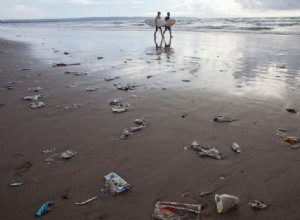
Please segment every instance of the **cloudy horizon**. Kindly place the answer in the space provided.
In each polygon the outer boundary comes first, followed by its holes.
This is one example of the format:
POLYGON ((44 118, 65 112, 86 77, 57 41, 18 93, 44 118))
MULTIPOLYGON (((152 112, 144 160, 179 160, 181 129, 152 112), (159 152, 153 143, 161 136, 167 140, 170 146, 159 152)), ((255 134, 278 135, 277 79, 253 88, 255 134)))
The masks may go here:
POLYGON ((205 18, 228 17, 300 17, 300 0, 279 0, 275 1, 271 0, 229 0, 225 1, 221 0, 174 0, 168 5, 167 1, 147 0, 60 0, 1 0, 0 19, 4 20, 9 19, 42 19, 65 18, 92 17, 118 17, 155 16, 158 10, 164 14, 169 10, 172 16, 177 17, 194 17, 205 18))

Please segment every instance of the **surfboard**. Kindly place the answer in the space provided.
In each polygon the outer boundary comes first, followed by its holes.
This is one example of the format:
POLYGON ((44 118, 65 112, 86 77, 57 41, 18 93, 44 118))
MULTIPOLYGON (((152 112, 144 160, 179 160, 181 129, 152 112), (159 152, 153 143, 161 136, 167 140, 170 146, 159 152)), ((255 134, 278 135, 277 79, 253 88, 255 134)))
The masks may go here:
MULTIPOLYGON (((154 27, 156 26, 155 22, 155 18, 151 18, 153 19, 146 19, 144 22, 148 25, 154 27)), ((162 27, 166 25, 165 24, 166 22, 164 20, 160 19, 158 21, 158 27, 162 27)))
POLYGON ((169 27, 174 25, 176 22, 176 20, 174 19, 168 19, 165 25, 165 26, 169 27))

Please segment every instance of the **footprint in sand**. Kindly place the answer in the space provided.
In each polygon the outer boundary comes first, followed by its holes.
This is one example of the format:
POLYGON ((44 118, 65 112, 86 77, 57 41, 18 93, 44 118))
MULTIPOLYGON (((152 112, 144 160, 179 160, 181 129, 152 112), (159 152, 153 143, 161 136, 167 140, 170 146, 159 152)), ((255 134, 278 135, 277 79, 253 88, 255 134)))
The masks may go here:
POLYGON ((30 169, 33 165, 30 161, 27 161, 22 164, 22 165, 15 169, 15 176, 18 177, 22 176, 22 175, 30 169))

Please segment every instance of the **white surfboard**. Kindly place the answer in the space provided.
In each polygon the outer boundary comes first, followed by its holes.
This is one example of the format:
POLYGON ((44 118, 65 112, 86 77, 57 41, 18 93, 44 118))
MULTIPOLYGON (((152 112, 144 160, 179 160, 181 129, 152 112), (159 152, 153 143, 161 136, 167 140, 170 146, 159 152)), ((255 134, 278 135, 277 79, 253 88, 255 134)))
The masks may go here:
MULTIPOLYGON (((155 22, 155 18, 151 19, 146 19, 144 22, 148 25, 154 27, 156 26, 155 22)), ((158 27, 162 27, 166 25, 165 24, 166 22, 164 20, 160 19, 158 21, 158 27)))

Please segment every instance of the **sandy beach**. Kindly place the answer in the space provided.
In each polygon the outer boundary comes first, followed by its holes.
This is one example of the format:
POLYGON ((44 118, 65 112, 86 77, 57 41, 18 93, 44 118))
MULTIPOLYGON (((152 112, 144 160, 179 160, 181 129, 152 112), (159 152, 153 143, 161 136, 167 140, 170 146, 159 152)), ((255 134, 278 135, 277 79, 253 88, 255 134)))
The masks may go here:
POLYGON ((35 219, 34 214, 45 201, 53 200, 52 210, 40 218, 47 219, 122 219, 126 220, 151 219, 156 201, 167 201, 202 205, 200 219, 209 220, 218 219, 265 220, 300 219, 300 187, 299 160, 300 149, 293 149, 276 133, 279 128, 287 131, 289 136, 300 137, 299 116, 300 107, 299 100, 300 91, 299 36, 277 36, 225 33, 193 33, 175 32, 172 41, 167 37, 163 41, 159 38, 154 42, 152 32, 123 31, 121 39, 117 31, 103 32, 97 36, 86 34, 79 39, 66 34, 53 39, 36 35, 35 43, 0 40, 0 111, 1 115, 0 138, 0 211, 2 220, 35 219), (105 181, 103 177, 110 172, 116 172, 133 187, 115 196, 103 192, 105 181), (217 214, 214 198, 215 194, 229 194, 239 197, 240 204, 238 209, 222 214, 217 214), (198 152, 188 148, 194 140, 202 146, 210 148, 214 147, 220 151, 222 160, 198 156, 198 152), (146 126, 140 130, 136 131, 125 140, 120 139, 123 129, 133 126, 136 118, 145 118, 146 126), (70 149, 79 153, 70 159, 48 164, 45 160, 54 154, 63 152, 70 149), (28 106, 34 101, 21 100, 23 96, 43 94, 39 100, 46 105, 39 109, 32 109, 28 106), (116 99, 129 104, 127 111, 122 113, 113 113, 109 101, 116 99), (248 205, 254 198, 269 205, 266 210, 253 211, 248 205), (217 116, 230 117, 233 121, 229 123, 219 123, 212 120, 217 116), (230 148, 235 141, 241 146, 241 153, 237 154, 230 148), (74 205, 98 195, 96 200, 82 206, 74 205), (118 83, 132 86, 128 91, 117 90, 118 83), (24 182, 20 187, 9 187, 13 182, 24 182), (41 91, 35 92, 28 90, 37 86, 43 87, 41 91), (201 197, 200 192, 214 191, 209 195, 201 197), (297 113, 286 112, 287 108, 295 109, 297 113), (69 65, 55 68, 55 64, 69 65), (90 36, 93 43, 85 40, 90 36), (116 78, 107 82, 107 77, 116 78), (92 87, 95 91, 85 91, 92 87))

